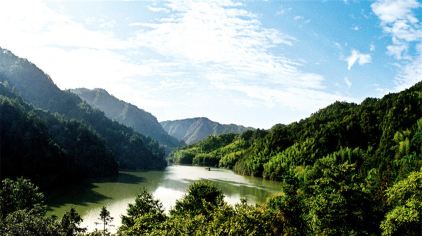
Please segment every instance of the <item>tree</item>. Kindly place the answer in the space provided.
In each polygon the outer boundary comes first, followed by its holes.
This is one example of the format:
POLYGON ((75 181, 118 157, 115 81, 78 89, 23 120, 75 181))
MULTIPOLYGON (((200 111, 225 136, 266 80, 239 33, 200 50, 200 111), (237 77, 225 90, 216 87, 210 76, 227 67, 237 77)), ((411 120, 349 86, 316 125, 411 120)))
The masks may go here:
POLYGON ((81 233, 85 232, 87 230, 84 228, 80 228, 79 226, 82 221, 82 217, 78 214, 74 208, 71 208, 70 210, 65 213, 61 221, 61 230, 64 236, 72 236, 81 233))
POLYGON ((16 180, 4 179, 0 185, 0 235, 32 236, 37 235, 60 235, 60 227, 55 216, 46 216, 46 207, 44 203, 44 195, 39 191, 38 187, 33 184, 27 179, 20 178, 16 180))
POLYGON ((119 229, 119 233, 126 235, 139 235, 140 232, 145 234, 150 232, 154 229, 158 227, 161 223, 165 221, 166 219, 162 205, 159 201, 154 199, 153 196, 144 189, 137 197, 134 204, 129 204, 127 211, 127 215, 122 217, 122 225, 119 229))
POLYGON ((376 204, 364 187, 364 179, 360 176, 358 171, 365 154, 362 150, 345 148, 331 154, 317 161, 307 175, 308 186, 305 188, 307 196, 305 203, 308 211, 305 218, 308 220, 309 227, 313 233, 325 235, 362 234, 369 234, 377 232, 377 225, 373 223, 377 221, 377 214, 372 210, 376 204))
POLYGON ((3 225, 0 224, 0 235, 17 236, 42 236, 46 235, 53 236, 60 236, 60 226, 57 221, 56 217, 52 216, 47 216, 38 214, 34 214, 31 210, 26 209, 22 210, 18 210, 11 213, 4 219, 3 225))
POLYGON ((207 217, 211 211, 220 206, 224 204, 223 198, 224 198, 222 191, 209 181, 202 180, 197 182, 196 182, 189 186, 187 193, 182 199, 177 201, 175 206, 173 210, 171 210, 171 214, 182 214, 199 215, 201 214, 207 217))
POLYGON ((1 182, 0 189, 0 219, 4 219, 9 214, 19 210, 30 210, 34 214, 43 215, 46 210, 44 203, 44 195, 40 192, 39 188, 26 179, 18 178, 17 180, 5 179, 1 182))
POLYGON ((393 208, 385 215, 384 221, 381 224, 382 235, 419 235, 422 231, 422 170, 417 172, 413 172, 405 179, 398 182, 386 190, 387 200, 388 204, 393 208))
POLYGON ((103 235, 108 235, 107 226, 112 222, 113 218, 113 217, 110 216, 110 213, 105 206, 103 206, 100 213, 100 218, 97 218, 102 221, 103 227, 103 235))

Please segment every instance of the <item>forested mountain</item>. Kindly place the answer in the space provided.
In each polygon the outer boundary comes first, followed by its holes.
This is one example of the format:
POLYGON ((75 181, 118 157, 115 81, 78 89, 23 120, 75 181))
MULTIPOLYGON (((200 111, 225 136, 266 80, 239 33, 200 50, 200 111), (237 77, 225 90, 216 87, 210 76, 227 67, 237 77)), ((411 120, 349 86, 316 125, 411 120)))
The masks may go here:
POLYGON ((77 120, 67 120, 57 113, 53 115, 43 110, 36 109, 24 102, 23 99, 12 93, 4 84, 0 83, 0 168, 0 179, 23 176, 42 186, 48 187, 88 177, 95 177, 108 176, 117 174, 118 167, 113 155, 105 145, 104 141, 87 126, 77 120))
MULTIPOLYGON (((286 125, 276 125, 269 130, 248 131, 236 136, 223 136, 212 137, 173 153, 172 157, 175 162, 224 167, 245 175, 261 176, 268 179, 281 181, 281 194, 270 200, 262 216, 267 216, 275 210, 282 221, 274 225, 282 225, 284 235, 380 235, 420 235, 422 222, 422 81, 401 92, 386 95, 382 99, 368 98, 360 104, 337 102, 315 113, 306 119, 286 125)), ((218 227, 212 224, 209 229, 218 227)))
POLYGON ((53 113, 57 113, 68 119, 74 119, 81 122, 94 131, 100 138, 104 140, 105 144, 116 158, 120 168, 127 169, 153 169, 165 167, 166 163, 164 159, 164 151, 155 140, 146 137, 125 126, 111 120, 106 117, 103 112, 94 109, 73 93, 60 90, 53 82, 50 77, 26 59, 19 58, 7 50, 0 48, 0 67, 1 81, 8 84, 9 87, 26 102, 37 108, 43 109, 53 113))
POLYGON ((111 95, 105 89, 95 89, 91 90, 83 88, 69 90, 76 94, 91 106, 104 112, 107 117, 129 127, 142 134, 150 137, 156 140, 168 150, 174 149, 182 144, 175 138, 169 135, 163 128, 158 121, 157 118, 150 113, 131 104, 123 101, 111 95))
POLYGON ((233 124, 221 124, 217 122, 212 121, 205 117, 200 117, 196 118, 192 118, 179 120, 167 121, 160 122, 165 131, 170 135, 178 139, 179 140, 183 141, 187 144, 193 144, 206 138, 211 135, 217 135, 231 133, 241 133, 247 130, 251 130, 252 128, 242 126, 233 124))
MULTIPOLYGON (((211 163, 220 167, 233 168, 236 172, 247 175, 260 176, 281 181, 289 171, 296 171, 288 169, 298 167, 305 168, 312 165, 318 160, 332 153, 350 148, 360 150, 371 157, 366 160, 386 171, 391 171, 392 160, 419 148, 419 142, 414 147, 409 144, 409 140, 416 139, 417 122, 422 116, 422 81, 412 87, 399 93, 388 94, 381 99, 368 98, 359 105, 353 103, 337 102, 313 114, 309 118, 287 125, 277 124, 269 130, 251 130, 236 136, 209 137, 208 139, 175 152, 172 156, 176 162, 203 164, 211 163), (397 153, 399 148, 401 153, 397 153)), ((413 168, 418 169, 420 161, 413 168)))

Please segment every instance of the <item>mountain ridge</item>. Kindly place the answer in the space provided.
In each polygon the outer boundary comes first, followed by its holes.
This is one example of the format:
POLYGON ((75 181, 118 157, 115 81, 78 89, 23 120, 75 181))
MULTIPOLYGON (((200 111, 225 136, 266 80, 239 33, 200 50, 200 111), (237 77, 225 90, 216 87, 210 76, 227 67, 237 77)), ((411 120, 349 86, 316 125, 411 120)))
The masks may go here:
POLYGON ((161 169, 165 167, 166 163, 164 159, 164 150, 160 148, 157 142, 136 132, 132 129, 111 120, 105 116, 103 112, 93 108, 73 93, 59 89, 50 76, 28 60, 17 56, 7 49, 0 48, 0 81, 6 83, 18 95, 28 103, 36 108, 46 110, 52 113, 57 113, 70 120, 73 119, 80 121, 92 129, 105 141, 106 145, 114 154, 121 169, 161 169))
POLYGON ((165 147, 167 152, 181 145, 182 143, 167 133, 160 124, 154 115, 137 106, 123 100, 122 100, 111 94, 107 90, 100 88, 89 89, 85 88, 77 88, 75 89, 69 89, 69 91, 79 96, 79 97, 90 105, 104 112, 107 117, 122 124, 132 128, 136 131, 142 134, 150 137, 156 140, 165 147))
POLYGON ((223 124, 213 121, 206 117, 193 117, 195 118, 190 118, 175 120, 169 120, 160 122, 166 132, 170 135, 184 142, 189 145, 200 141, 205 139, 211 135, 218 135, 230 133, 234 133, 238 134, 244 132, 248 130, 253 130, 254 128, 233 124, 223 124))

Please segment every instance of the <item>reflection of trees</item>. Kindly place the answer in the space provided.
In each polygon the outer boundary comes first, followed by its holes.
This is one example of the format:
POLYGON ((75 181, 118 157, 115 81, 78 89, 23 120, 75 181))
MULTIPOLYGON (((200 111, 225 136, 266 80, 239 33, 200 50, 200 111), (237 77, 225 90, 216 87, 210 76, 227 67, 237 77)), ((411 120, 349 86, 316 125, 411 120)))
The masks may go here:
POLYGON ((142 187, 146 187, 149 191, 153 191, 158 187, 165 175, 165 171, 148 171, 146 172, 120 172, 117 177, 111 178, 93 179, 82 184, 67 186, 63 188, 54 189, 54 190, 46 193, 47 198, 48 210, 59 216, 63 214, 65 211, 70 209, 71 205, 77 209, 79 213, 83 215, 87 210, 98 207, 108 201, 126 198, 130 198, 134 197, 140 192, 142 187), (69 205, 69 207, 63 208, 65 205, 69 205), (59 208, 57 209, 53 211, 53 208, 59 208))
MULTIPOLYGON (((72 204, 82 216, 86 212, 91 209, 100 207, 105 204, 123 199, 133 198, 140 193, 143 186, 150 192, 155 192, 160 187, 166 188, 181 192, 185 191, 189 185, 199 178, 209 176, 209 172, 199 167, 192 167, 192 179, 184 179, 172 178, 172 173, 179 171, 191 171, 185 168, 180 169, 174 165, 170 170, 164 171, 128 172, 120 172, 117 177, 111 178, 94 179, 84 184, 74 185, 61 189, 57 189, 47 194, 48 198, 49 210, 52 211, 52 208, 58 208, 53 212, 58 215, 62 215, 72 204), (69 205, 69 207, 64 208, 65 205, 69 205)), ((207 179, 215 183, 223 192, 227 197, 244 197, 252 201, 261 202, 278 190, 278 183, 255 178, 248 178, 244 181, 221 180, 218 173, 217 175, 207 179)), ((221 174, 227 175, 225 169, 221 174)), ((213 169, 217 172, 221 170, 213 169)), ((240 177, 234 174, 232 176, 240 177)), ((226 175, 223 179, 227 179, 226 175)))

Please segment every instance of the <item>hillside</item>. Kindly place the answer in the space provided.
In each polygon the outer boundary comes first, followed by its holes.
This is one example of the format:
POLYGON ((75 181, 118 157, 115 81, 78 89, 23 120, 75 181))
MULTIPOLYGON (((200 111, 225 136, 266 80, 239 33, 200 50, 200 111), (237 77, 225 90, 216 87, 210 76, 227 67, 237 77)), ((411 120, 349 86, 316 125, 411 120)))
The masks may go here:
POLYGON ((117 174, 117 164, 112 154, 105 145, 103 140, 82 123, 74 120, 67 120, 57 114, 53 115, 43 110, 35 109, 9 90, 4 84, 0 83, 0 124, 1 130, 0 147, 0 180, 9 177, 15 178, 23 176, 30 179, 41 186, 49 187, 90 177, 97 177, 108 176, 117 174))
MULTIPOLYGON (((269 130, 262 130, 248 131, 235 137, 211 137, 196 144, 184 148, 172 154, 173 160, 177 163, 218 166, 232 169, 238 173, 246 175, 260 176, 275 180, 283 180, 287 173, 295 173, 298 167, 305 168, 312 165, 320 159, 331 153, 340 151, 346 148, 359 149, 371 156, 365 161, 371 161, 370 165, 383 168, 382 171, 391 171, 389 159, 397 157, 396 148, 405 148, 405 153, 411 152, 412 147, 401 147, 403 141, 412 139, 416 133, 418 119, 422 118, 422 81, 410 88, 398 93, 389 94, 381 99, 368 98, 360 104, 337 102, 313 114, 309 118, 287 125, 277 124, 269 130)), ((418 170, 421 164, 420 157, 418 155, 416 163, 412 164, 412 169, 418 170)), ((418 150, 417 144, 413 149, 418 150)))
POLYGON ((91 106, 104 112, 107 117, 133 129, 142 134, 150 137, 156 140, 168 150, 178 147, 181 143, 176 139, 167 134, 167 133, 158 122, 157 118, 150 113, 131 104, 123 101, 113 96, 103 89, 95 89, 91 90, 83 88, 69 90, 76 94, 91 106))
POLYGON ((121 169, 159 169, 165 167, 164 152, 159 146, 157 142, 140 134, 133 131, 132 129, 113 121, 106 117, 103 112, 94 109, 86 103, 81 100, 78 96, 72 93, 60 90, 54 83, 51 78, 36 66, 27 60, 16 56, 8 50, 0 48, 0 66, 1 82, 5 83, 18 95, 26 102, 32 105, 36 108, 44 109, 52 113, 57 113, 68 119, 73 119, 81 122, 95 132, 105 143, 115 157, 121 169))
POLYGON ((380 99, 367 98, 360 104, 337 102, 313 114, 308 118, 286 125, 278 124, 267 130, 248 131, 236 136, 213 136, 196 144, 174 152, 171 157, 177 163, 216 166, 232 169, 236 172, 245 175, 260 176, 267 179, 280 181, 281 193, 269 200, 266 213, 277 211, 282 220, 283 230, 288 235, 365 235, 370 234, 381 235, 418 235, 421 231, 421 205, 422 193, 421 189, 422 171, 422 81, 412 87, 398 93, 389 94, 380 99))
POLYGON ((251 130, 252 128, 242 126, 233 124, 221 124, 217 122, 212 121, 205 117, 200 117, 196 118, 192 118, 179 120, 167 121, 160 122, 165 131, 170 135, 184 142, 189 145, 196 143, 206 138, 211 135, 218 135, 230 133, 241 133, 247 130, 251 130))

